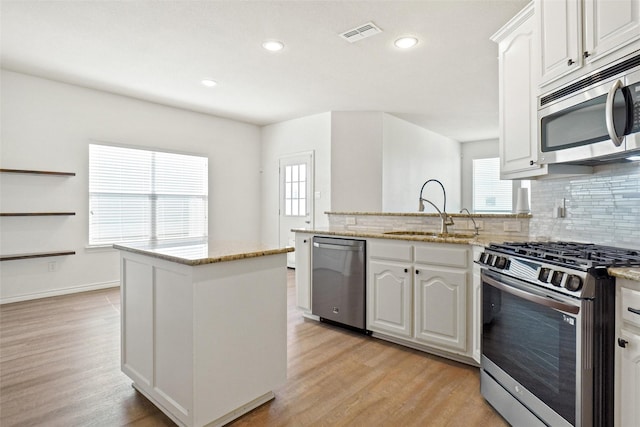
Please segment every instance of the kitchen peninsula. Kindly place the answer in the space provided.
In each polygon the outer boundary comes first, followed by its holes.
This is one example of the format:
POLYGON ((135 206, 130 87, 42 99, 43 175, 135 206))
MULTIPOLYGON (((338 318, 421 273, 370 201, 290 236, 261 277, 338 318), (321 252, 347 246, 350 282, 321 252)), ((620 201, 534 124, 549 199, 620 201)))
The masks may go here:
POLYGON ((114 245, 120 252, 121 278, 121 370, 134 381, 133 386, 180 426, 223 425, 275 397, 272 390, 286 381, 286 254, 294 248, 275 248, 257 244, 237 242, 217 242, 213 244, 165 247, 148 245, 114 245))

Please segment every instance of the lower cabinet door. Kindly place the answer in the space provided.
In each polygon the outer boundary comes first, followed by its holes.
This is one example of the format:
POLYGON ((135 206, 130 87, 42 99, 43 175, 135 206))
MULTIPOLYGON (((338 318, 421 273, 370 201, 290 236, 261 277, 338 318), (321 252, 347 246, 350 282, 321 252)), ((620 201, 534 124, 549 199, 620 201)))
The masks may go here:
POLYGON ((423 343, 465 351, 467 346, 466 328, 467 318, 466 314, 467 294, 467 272, 458 270, 430 267, 415 265, 415 338, 423 343))
POLYGON ((412 309, 413 295, 411 270, 411 266, 375 261, 371 260, 369 266, 367 321, 369 330, 383 333, 400 337, 412 337, 412 309))
POLYGON ((620 426, 637 426, 640 421, 640 335, 634 334, 629 331, 622 329, 620 337, 627 342, 624 348, 621 348, 620 381, 620 385, 618 398, 620 399, 620 426))

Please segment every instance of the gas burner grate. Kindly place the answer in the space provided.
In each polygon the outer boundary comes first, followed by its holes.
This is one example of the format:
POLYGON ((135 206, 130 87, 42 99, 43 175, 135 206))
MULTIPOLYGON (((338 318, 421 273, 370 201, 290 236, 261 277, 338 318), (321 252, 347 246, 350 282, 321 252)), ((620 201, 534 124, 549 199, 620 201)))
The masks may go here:
POLYGON ((552 262, 556 264, 583 268, 596 267, 623 267, 640 266, 640 250, 627 249, 594 244, 571 242, 507 242, 503 244, 490 244, 490 249, 519 256, 552 262))

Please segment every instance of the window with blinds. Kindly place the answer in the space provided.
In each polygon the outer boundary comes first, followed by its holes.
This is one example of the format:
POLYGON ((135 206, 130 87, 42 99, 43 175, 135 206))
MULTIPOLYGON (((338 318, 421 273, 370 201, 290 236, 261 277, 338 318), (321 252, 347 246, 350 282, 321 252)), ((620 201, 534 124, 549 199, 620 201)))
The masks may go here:
POLYGON ((100 245, 136 241, 202 243, 207 241, 208 221, 208 158, 198 156, 94 144, 89 144, 89 245, 100 245))
POLYGON ((477 213, 511 213, 513 205, 513 183, 508 180, 500 180, 500 158, 489 158, 485 159, 473 159, 473 211, 477 213))

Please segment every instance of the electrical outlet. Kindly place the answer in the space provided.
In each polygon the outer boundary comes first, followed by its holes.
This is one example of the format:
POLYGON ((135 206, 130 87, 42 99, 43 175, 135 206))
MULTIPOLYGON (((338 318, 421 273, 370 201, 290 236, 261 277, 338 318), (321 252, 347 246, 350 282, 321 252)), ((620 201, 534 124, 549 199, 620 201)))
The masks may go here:
POLYGON ((356 225, 356 218, 354 217, 346 217, 345 220, 346 225, 356 225))
POLYGON ((49 272, 53 272, 56 271, 56 262, 54 261, 50 261, 52 262, 48 262, 48 270, 49 272))

